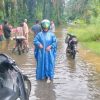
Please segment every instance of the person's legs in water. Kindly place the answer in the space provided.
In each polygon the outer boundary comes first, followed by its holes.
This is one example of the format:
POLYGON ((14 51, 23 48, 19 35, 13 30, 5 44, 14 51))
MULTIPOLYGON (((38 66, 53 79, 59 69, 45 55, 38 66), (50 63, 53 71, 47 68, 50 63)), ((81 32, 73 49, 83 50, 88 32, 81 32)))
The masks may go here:
POLYGON ((8 49, 10 42, 10 38, 6 38, 6 48, 8 49))
POLYGON ((2 49, 2 34, 0 37, 0 49, 2 49))
POLYGON ((24 41, 24 47, 27 48, 27 53, 29 48, 28 37, 28 33, 27 33, 24 35, 26 39, 24 41))
POLYGON ((22 45, 23 51, 24 53, 24 50, 28 52, 27 41, 26 39, 22 41, 22 45))
POLYGON ((0 41, 0 49, 2 49, 2 41, 0 41))
POLYGON ((28 36, 28 34, 27 32, 26 41, 27 48, 29 48, 28 36))
POLYGON ((47 80, 47 83, 50 83, 51 81, 49 77, 47 80))
POLYGON ((49 75, 48 73, 47 80, 46 79, 47 83, 51 83, 49 82, 53 81, 53 77, 50 73, 49 75))
POLYGON ((48 77, 47 79, 47 83, 50 83, 54 80, 52 78, 48 77))

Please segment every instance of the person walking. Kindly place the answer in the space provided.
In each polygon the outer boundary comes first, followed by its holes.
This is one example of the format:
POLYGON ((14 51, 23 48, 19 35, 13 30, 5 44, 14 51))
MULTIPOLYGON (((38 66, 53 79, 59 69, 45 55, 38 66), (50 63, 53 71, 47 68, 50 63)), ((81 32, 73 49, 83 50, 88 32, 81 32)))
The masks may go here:
POLYGON ((7 49, 8 49, 10 41, 11 34, 11 30, 10 29, 7 21, 4 21, 3 30, 4 36, 6 39, 6 45, 7 49))
POLYGON ((29 29, 27 23, 27 19, 24 19, 23 26, 23 33, 26 39, 25 43, 26 43, 27 48, 29 48, 29 44, 28 40, 29 36, 29 29))
POLYGON ((12 54, 16 49, 17 51, 19 47, 20 49, 19 53, 21 50, 23 53, 25 48, 26 50, 25 36, 24 38, 23 31, 23 23, 20 23, 20 24, 17 28, 12 30, 12 32, 15 31, 15 35, 14 40, 16 40, 14 46, 13 51, 12 49, 12 54))
POLYGON ((57 48, 57 39, 54 33, 53 33, 49 31, 50 27, 50 21, 46 19, 44 19, 41 23, 41 25, 42 31, 37 34, 33 41, 34 44, 36 49, 35 48, 34 53, 36 60, 37 64, 36 69, 36 79, 39 80, 47 79, 47 83, 51 82, 52 79, 53 81, 54 75, 55 60, 57 48))
POLYGON ((34 37, 37 36, 35 35, 41 31, 41 27, 39 23, 39 20, 36 20, 35 25, 33 25, 31 29, 34 34, 34 37))
POLYGON ((2 25, 0 25, 0 47, 2 50, 2 46, 3 36, 2 25))
POLYGON ((51 32, 55 32, 55 25, 53 19, 50 24, 50 30, 51 32))

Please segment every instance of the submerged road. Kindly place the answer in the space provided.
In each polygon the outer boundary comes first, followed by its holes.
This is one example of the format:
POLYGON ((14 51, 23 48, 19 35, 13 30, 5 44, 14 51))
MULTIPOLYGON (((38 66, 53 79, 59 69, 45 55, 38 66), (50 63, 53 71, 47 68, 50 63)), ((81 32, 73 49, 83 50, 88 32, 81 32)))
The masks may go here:
POLYGON ((17 55, 19 54, 12 54, 11 51, 7 51, 8 55, 9 55, 17 61, 15 62, 19 65, 23 72, 24 73, 28 76, 31 81, 32 85, 32 89, 29 100, 100 100, 100 73, 95 70, 94 65, 93 67, 91 63, 85 62, 80 56, 78 52, 74 61, 73 59, 66 57, 65 49, 66 51, 66 45, 64 42, 65 37, 66 29, 58 29, 56 33, 58 40, 58 47, 56 60, 55 73, 55 77, 53 81, 54 82, 49 83, 49 84, 44 81, 36 81, 35 76, 35 65, 36 65, 33 53, 32 39, 30 38, 31 39, 29 51, 27 54, 17 55))

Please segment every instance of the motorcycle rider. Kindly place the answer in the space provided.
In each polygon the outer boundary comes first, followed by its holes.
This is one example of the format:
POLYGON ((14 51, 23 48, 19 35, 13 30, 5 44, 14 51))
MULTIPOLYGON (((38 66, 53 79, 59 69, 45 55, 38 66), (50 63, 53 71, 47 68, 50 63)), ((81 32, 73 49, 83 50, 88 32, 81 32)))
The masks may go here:
POLYGON ((68 47, 73 43, 77 44, 78 41, 77 40, 76 36, 70 33, 68 33, 66 39, 65 38, 65 43, 68 44, 67 48, 68 47))
POLYGON ((68 44, 66 49, 66 53, 70 55, 74 60, 75 58, 75 57, 77 50, 77 44, 78 42, 76 36, 72 34, 67 34, 67 36, 65 42, 66 43, 68 44))

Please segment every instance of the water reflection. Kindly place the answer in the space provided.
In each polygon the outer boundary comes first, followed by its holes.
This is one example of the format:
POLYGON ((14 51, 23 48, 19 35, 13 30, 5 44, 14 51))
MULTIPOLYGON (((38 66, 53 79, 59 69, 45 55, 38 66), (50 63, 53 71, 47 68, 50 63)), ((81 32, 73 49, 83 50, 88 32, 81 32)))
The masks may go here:
POLYGON ((49 84, 44 81, 37 81, 36 90, 35 91, 35 95, 37 99, 37 100, 41 99, 39 100, 56 100, 55 90, 54 92, 53 88, 54 90, 54 84, 52 82, 50 83, 49 84))
POLYGON ((70 73, 74 73, 76 70, 76 63, 75 59, 73 59, 69 57, 67 57, 68 68, 69 68, 70 73))

